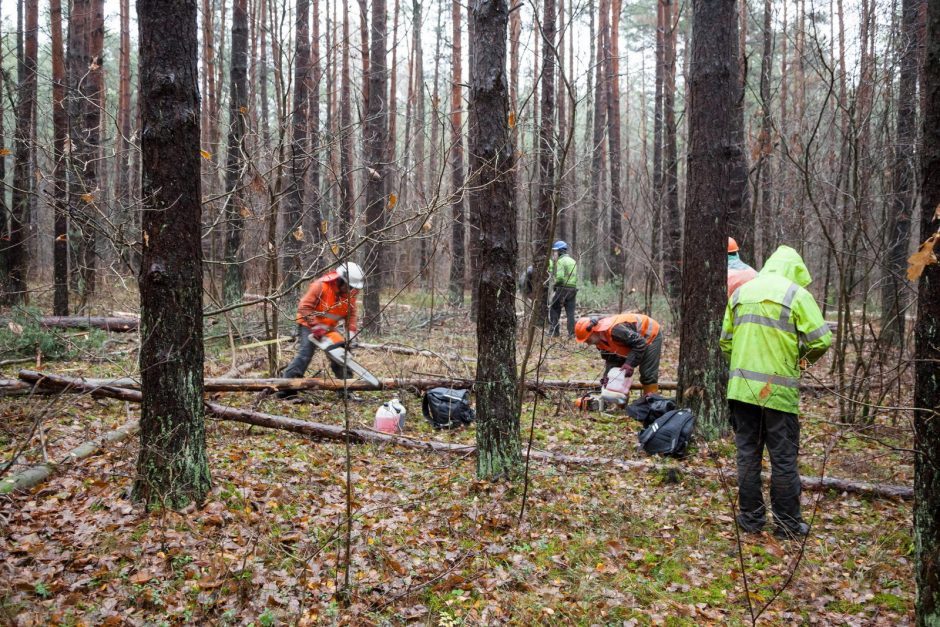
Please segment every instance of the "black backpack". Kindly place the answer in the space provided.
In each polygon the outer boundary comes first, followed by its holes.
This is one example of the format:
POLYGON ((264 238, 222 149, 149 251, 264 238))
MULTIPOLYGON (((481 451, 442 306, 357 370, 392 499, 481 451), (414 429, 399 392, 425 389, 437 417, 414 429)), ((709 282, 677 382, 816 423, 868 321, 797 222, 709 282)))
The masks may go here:
POLYGON ((670 411, 656 419, 648 426, 639 433, 638 437, 640 445, 647 454, 667 456, 680 458, 685 456, 693 432, 695 417, 689 409, 679 409, 670 411))
POLYGON ((625 411, 628 415, 642 423, 644 427, 648 427, 651 423, 668 412, 678 409, 676 403, 671 399, 656 394, 652 394, 647 396, 642 396, 636 401, 627 406, 625 411))
POLYGON ((471 424, 475 419, 475 414, 469 403, 469 390, 459 390, 440 387, 428 390, 425 394, 422 404, 422 411, 424 416, 435 429, 448 429, 457 428, 467 424, 471 424))

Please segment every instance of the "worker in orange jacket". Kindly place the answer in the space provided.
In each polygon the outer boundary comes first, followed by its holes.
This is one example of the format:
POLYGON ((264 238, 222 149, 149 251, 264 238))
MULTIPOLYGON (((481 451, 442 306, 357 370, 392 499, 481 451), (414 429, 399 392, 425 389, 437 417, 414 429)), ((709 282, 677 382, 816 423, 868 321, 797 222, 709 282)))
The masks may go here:
POLYGON ((727 281, 727 294, 729 299, 737 288, 756 277, 757 273, 755 269, 741 260, 739 254, 739 248, 738 244, 734 238, 729 237, 727 250, 728 258, 727 281))
MULTIPOLYGON (((282 373, 284 378, 299 378, 303 377, 312 359, 316 347, 309 339, 311 335, 318 340, 327 337, 337 343, 343 343, 345 338, 335 329, 340 322, 344 322, 349 336, 355 335, 357 328, 357 313, 356 296, 364 284, 364 274, 360 266, 352 262, 344 262, 334 270, 313 281, 300 301, 296 317, 299 331, 299 348, 296 356, 282 373)), ((335 376, 342 379, 351 378, 351 374, 343 365, 330 361, 331 368, 335 376)), ((277 395, 281 398, 290 398, 296 396, 296 392, 284 390, 277 395)))
POLYGON ((635 313, 624 313, 601 318, 595 317, 584 317, 579 319, 575 326, 575 338, 580 342, 595 346, 606 361, 601 383, 606 386, 608 372, 615 367, 620 367, 628 377, 633 375, 634 369, 639 367, 640 377, 644 395, 658 393, 659 366, 662 348, 662 326, 658 322, 646 315, 635 313))

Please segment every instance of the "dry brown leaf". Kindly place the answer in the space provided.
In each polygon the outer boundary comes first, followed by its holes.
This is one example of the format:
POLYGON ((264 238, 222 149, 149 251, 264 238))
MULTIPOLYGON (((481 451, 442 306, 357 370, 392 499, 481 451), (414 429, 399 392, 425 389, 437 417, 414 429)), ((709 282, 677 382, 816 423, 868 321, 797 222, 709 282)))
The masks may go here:
POLYGON ((768 381, 761 390, 759 394, 759 399, 763 400, 767 399, 772 393, 772 387, 770 382, 768 381))
POLYGON ((143 570, 136 573, 129 578, 129 581, 134 584, 141 585, 149 581, 154 578, 153 575, 146 570, 143 570))
POLYGON ((92 203, 93 201, 93 197, 91 193, 85 193, 81 195, 81 200, 85 202, 86 203, 92 203))
POLYGON ((920 278, 926 266, 937 263, 937 258, 934 249, 937 242, 940 237, 940 231, 930 236, 908 260, 907 278, 913 282, 920 278))
POLYGON ((304 234, 302 226, 299 226, 294 230, 292 234, 295 240, 299 241, 303 241, 304 239, 304 234))
POLYGON ((212 155, 209 151, 204 150, 200 150, 200 153, 203 158, 207 160, 210 160, 212 155))
POLYGON ((0 148, 0 156, 7 156, 11 154, 12 154, 11 150, 6 148, 0 148))
POLYGON ((396 207, 398 199, 396 194, 392 193, 391 193, 389 197, 388 206, 389 209, 393 209, 396 207))

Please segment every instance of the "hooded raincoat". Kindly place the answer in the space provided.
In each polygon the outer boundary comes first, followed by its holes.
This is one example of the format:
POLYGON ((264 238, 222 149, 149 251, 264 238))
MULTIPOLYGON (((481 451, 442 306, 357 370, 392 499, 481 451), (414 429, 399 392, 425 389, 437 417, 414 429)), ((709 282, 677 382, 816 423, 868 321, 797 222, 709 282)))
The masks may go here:
POLYGON ((804 288, 813 280, 799 253, 787 246, 781 246, 775 251, 755 278, 735 290, 726 306, 720 342, 721 349, 730 359, 730 375, 727 396, 731 399, 794 414, 799 412, 799 394, 800 360, 805 359, 811 363, 819 359, 831 345, 831 332, 811 294, 804 288))

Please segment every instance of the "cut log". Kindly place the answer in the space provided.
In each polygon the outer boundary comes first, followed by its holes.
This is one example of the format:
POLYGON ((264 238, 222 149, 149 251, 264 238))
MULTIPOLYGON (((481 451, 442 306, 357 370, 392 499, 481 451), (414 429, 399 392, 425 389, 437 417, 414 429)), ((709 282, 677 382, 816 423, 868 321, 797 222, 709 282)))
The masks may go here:
POLYGON ((420 349, 392 344, 378 344, 364 343, 360 342, 355 345, 355 348, 374 351, 416 356, 423 356, 442 359, 443 360, 455 360, 467 362, 476 362, 476 358, 463 356, 454 354, 444 354, 425 349, 420 349))
POLYGON ((69 451, 62 461, 54 464, 50 463, 36 465, 0 481, 0 494, 7 494, 11 492, 27 490, 39 484, 63 467, 86 458, 96 453, 106 444, 121 441, 139 432, 139 425, 137 421, 131 421, 117 429, 106 433, 69 451))
MULTIPOLYGON (((306 421, 211 403, 205 403, 209 414, 221 420, 238 422, 268 428, 279 429, 327 440, 361 442, 393 445, 411 449, 443 453, 468 455, 475 453, 476 447, 436 441, 425 441, 382 433, 366 429, 352 429, 348 431, 338 426, 306 421)), ((676 469, 705 479, 716 480, 718 472, 709 468, 690 466, 681 466, 645 461, 598 457, 565 455, 546 451, 533 451, 530 458, 549 463, 559 463, 572 465, 613 467, 628 470, 662 471, 676 469)), ((834 490, 878 497, 913 499, 913 489, 906 486, 879 484, 828 477, 800 477, 803 488, 810 491, 834 490)), ((69 388, 99 397, 110 397, 131 402, 140 402, 142 394, 138 391, 110 386, 94 386, 80 379, 23 371, 20 376, 33 378, 40 386, 63 390, 69 388)), ((737 474, 730 468, 724 475, 733 478, 737 474)))
MULTIPOLYGON (((441 378, 380 379, 380 387, 375 387, 361 380, 348 381, 345 385, 342 380, 319 378, 301 378, 295 379, 273 378, 206 378, 204 384, 206 392, 239 392, 325 390, 339 391, 345 389, 352 391, 396 390, 400 389, 421 391, 437 387, 447 387, 457 389, 468 389, 473 387, 474 381, 470 379, 439 377, 441 378)), ((139 389, 140 384, 138 380, 131 378, 107 379, 88 379, 74 378, 42 373, 31 370, 20 370, 19 377, 24 381, 35 383, 44 377, 79 382, 94 387, 114 387, 139 389)), ((568 390, 572 391, 596 389, 600 386, 596 380, 542 380, 537 383, 533 381, 527 381, 528 390, 568 390)), ((662 382, 660 388, 666 390, 675 389, 675 382, 662 382)), ((632 389, 642 389, 639 383, 633 385, 632 389)))
POLYGON ((50 316, 41 318, 40 323, 42 327, 67 328, 77 328, 84 329, 93 328, 116 332, 133 332, 138 330, 139 322, 137 318, 102 317, 68 316, 50 316))

